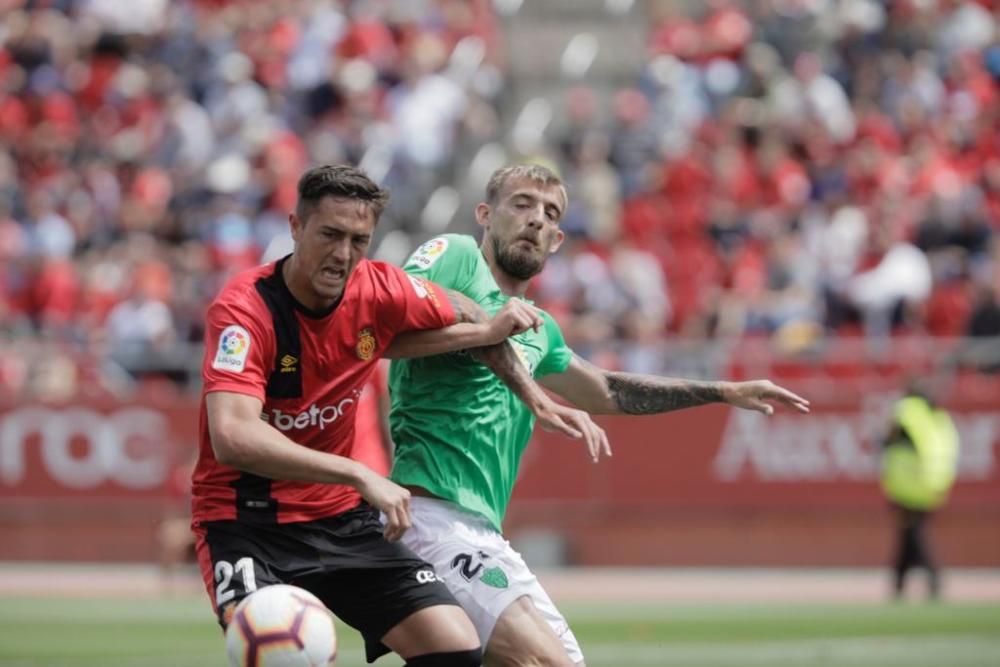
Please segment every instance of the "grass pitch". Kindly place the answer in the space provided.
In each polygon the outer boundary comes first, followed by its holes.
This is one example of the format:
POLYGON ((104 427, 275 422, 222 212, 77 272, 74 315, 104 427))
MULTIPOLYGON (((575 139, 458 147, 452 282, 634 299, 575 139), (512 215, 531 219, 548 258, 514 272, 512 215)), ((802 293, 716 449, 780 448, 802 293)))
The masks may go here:
MULTIPOLYGON (((994 667, 1000 665, 1000 604, 838 604, 780 605, 763 603, 750 605, 568 605, 563 608, 583 647, 589 667, 639 667, 676 665, 690 667, 803 666, 846 667, 994 667)), ((185 596, 162 600, 109 598, 5 598, 0 606, 0 667, 225 667, 224 641, 202 596, 185 596)), ((341 642, 339 667, 365 666, 359 635, 340 622, 336 625, 341 642)), ((392 655, 377 661, 376 666, 397 667, 403 661, 392 655)))

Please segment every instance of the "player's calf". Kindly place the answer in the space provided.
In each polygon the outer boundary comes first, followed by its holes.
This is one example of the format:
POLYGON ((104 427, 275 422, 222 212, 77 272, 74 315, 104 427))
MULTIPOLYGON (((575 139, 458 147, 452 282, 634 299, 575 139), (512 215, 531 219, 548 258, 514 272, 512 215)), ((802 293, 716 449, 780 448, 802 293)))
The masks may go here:
POLYGON ((486 648, 484 664, 488 667, 576 667, 576 663, 570 658, 564 645, 551 626, 539 612, 529 596, 522 596, 509 605, 500 616, 493 630, 486 648))

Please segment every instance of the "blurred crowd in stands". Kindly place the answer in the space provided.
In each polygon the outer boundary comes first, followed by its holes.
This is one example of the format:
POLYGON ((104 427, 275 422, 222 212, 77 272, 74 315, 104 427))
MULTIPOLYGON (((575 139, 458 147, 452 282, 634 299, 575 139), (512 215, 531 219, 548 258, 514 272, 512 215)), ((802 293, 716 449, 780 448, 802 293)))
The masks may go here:
POLYGON ((953 0, 759 0, 743 2, 712 0, 690 14, 671 11, 672 3, 654 3, 646 65, 632 86, 603 101, 585 84, 570 89, 562 128, 553 133, 552 148, 576 197, 563 227, 573 237, 547 273, 539 296, 548 307, 570 314, 571 338, 579 350, 613 335, 628 340, 632 367, 657 367, 643 344, 671 332, 693 337, 768 336, 794 351, 833 336, 1000 336, 1000 244, 1000 3, 953 0), (610 106, 611 124, 602 122, 602 105, 610 106))
POLYGON ((171 342, 201 342, 203 311, 227 275, 258 263, 269 243, 287 229, 287 213, 294 207, 297 178, 306 167, 319 163, 358 162, 394 193, 382 227, 408 228, 435 185, 448 179, 462 155, 497 133, 493 99, 502 85, 494 14, 486 0, 259 2, 255 0, 54 0, 42 2, 0 1, 0 338, 20 340, 19 354, 0 357, 0 386, 78 384, 65 376, 82 372, 53 350, 104 347, 128 368, 170 366, 171 342))
MULTIPOLYGON (((838 336, 1000 336, 1000 248, 1000 9, 987 0, 764 0, 682 3, 649 1, 632 11, 649 11, 648 58, 632 84, 606 95, 582 81, 567 88, 565 106, 535 156, 558 166, 570 188, 571 204, 563 224, 569 239, 541 278, 534 296, 563 322, 571 344, 585 354, 625 340, 615 364, 634 370, 658 370, 656 343, 666 338, 768 337, 795 351, 838 336)), ((379 233, 402 228, 421 240, 419 213, 435 188, 456 178, 477 148, 502 138, 503 37, 489 0, 354 0, 269 3, 252 0, 0 0, 0 338, 21 340, 23 354, 0 357, 0 387, 79 385, 87 370, 52 355, 53 346, 97 346, 134 371, 169 366, 173 341, 200 342, 203 309, 227 275, 256 263, 285 229, 298 175, 311 163, 358 162, 394 193, 379 233)), ((464 210, 461 232, 473 229, 464 210)))

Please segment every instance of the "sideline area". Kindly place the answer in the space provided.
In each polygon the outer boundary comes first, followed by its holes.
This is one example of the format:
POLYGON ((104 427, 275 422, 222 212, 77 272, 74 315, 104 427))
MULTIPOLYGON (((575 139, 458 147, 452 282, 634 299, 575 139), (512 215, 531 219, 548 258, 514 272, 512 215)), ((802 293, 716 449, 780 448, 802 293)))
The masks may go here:
MULTIPOLYGON (((878 569, 808 569, 623 568, 567 568, 537 571, 539 578, 555 600, 570 603, 730 603, 779 602, 796 603, 881 602, 886 600, 888 592, 888 571, 878 569)), ((200 593, 203 589, 196 569, 189 565, 168 578, 155 566, 144 564, 105 564, 0 562, 0 596, 93 596, 156 597, 166 594, 200 593)), ((1000 602, 1000 569, 946 569, 943 573, 943 598, 950 602, 1000 602)), ((923 580, 918 572, 910 588, 910 599, 920 599, 924 593, 923 580)))

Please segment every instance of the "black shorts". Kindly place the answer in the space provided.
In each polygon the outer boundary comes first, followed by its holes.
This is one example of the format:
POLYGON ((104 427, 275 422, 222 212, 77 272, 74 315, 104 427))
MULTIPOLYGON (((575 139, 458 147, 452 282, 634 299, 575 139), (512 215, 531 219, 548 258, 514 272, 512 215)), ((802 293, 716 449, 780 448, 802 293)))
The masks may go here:
POLYGON ((372 662, 390 650, 380 642, 386 633, 410 615, 424 608, 440 604, 459 605, 454 597, 435 575, 432 567, 400 543, 390 543, 384 539, 378 512, 367 504, 336 516, 311 522, 283 524, 250 524, 233 520, 202 523, 196 531, 198 538, 197 549, 204 579, 221 624, 225 627, 227 611, 252 591, 267 585, 283 583, 297 586, 312 592, 340 619, 361 632, 365 640, 368 661, 372 662))

